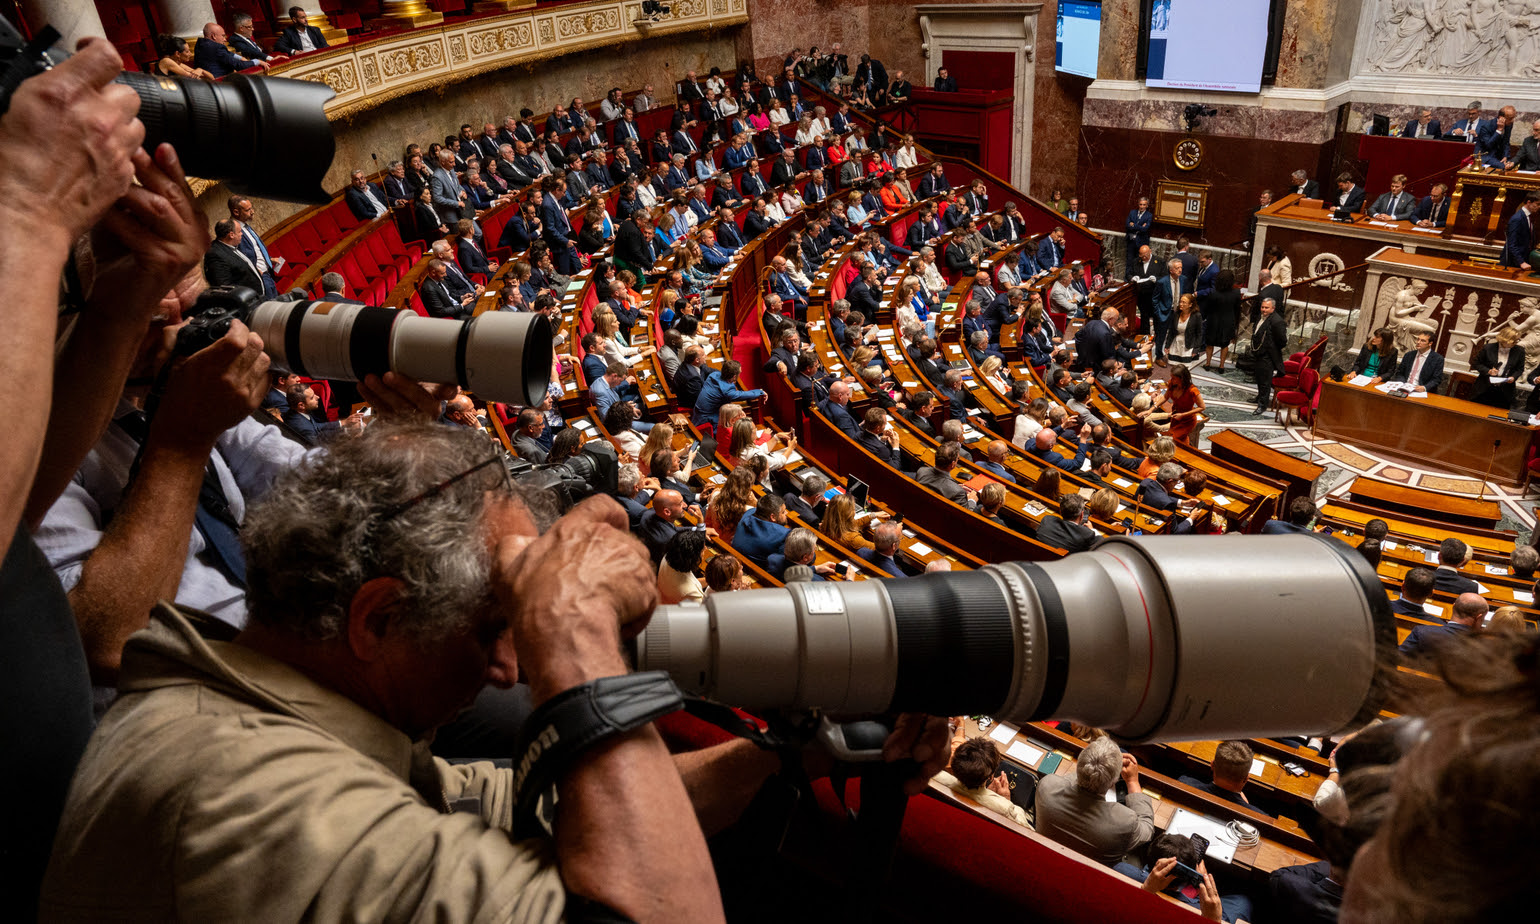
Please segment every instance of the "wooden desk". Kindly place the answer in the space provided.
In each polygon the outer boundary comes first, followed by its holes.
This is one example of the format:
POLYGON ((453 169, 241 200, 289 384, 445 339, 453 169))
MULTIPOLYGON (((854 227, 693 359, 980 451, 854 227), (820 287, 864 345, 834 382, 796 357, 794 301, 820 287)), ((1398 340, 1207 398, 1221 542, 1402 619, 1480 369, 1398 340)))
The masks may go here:
POLYGON ((1349 489, 1349 496, 1354 502, 1384 510, 1445 521, 1452 524, 1496 529, 1501 516, 1501 508, 1497 502, 1451 495, 1443 492, 1425 490, 1398 483, 1361 476, 1353 481, 1349 489))
POLYGON ((1540 190, 1540 173, 1532 171, 1504 171, 1495 168, 1472 167, 1458 171, 1455 178, 1448 221, 1451 238, 1483 243, 1501 249, 1505 241, 1507 221, 1523 201, 1527 192, 1540 190))
POLYGON ((1319 434, 1375 449, 1414 465, 1426 464, 1478 478, 1487 477, 1502 484, 1522 485, 1526 458, 1536 429, 1490 418, 1492 407, 1433 394, 1414 398, 1394 398, 1371 387, 1323 381, 1316 429, 1319 434))
POLYGON ((1232 463, 1253 474, 1280 482, 1287 487, 1279 508, 1285 511, 1296 497, 1312 497, 1316 480, 1326 467, 1296 457, 1251 439, 1234 430, 1221 430, 1210 436, 1210 454, 1219 459, 1232 463))
POLYGON ((1408 192, 1420 198, 1428 194, 1433 184, 1442 182, 1453 188, 1460 164, 1471 155, 1472 144, 1462 140, 1445 140, 1404 138, 1397 135, 1364 135, 1359 138, 1358 158, 1369 163, 1364 183, 1368 194, 1366 206, 1372 203, 1377 196, 1389 189, 1391 178, 1398 173, 1410 177, 1408 192))

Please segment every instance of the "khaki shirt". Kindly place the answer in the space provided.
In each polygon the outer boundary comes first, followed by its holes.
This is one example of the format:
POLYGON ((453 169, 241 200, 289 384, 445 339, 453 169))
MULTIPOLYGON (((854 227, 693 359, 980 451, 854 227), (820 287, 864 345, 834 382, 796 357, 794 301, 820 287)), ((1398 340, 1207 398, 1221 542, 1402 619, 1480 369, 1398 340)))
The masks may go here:
POLYGON ((43 886, 41 921, 474 921, 555 922, 562 917, 565 893, 549 843, 511 841, 512 772, 486 763, 452 766, 354 702, 283 664, 237 644, 206 641, 172 608, 163 604, 125 647, 119 697, 93 736, 75 776, 43 886))
POLYGON ((946 770, 936 774, 935 781, 954 791, 968 797, 983 807, 1003 816, 1027 828, 1033 828, 1032 823, 1024 809, 1009 799, 985 787, 970 789, 946 770))

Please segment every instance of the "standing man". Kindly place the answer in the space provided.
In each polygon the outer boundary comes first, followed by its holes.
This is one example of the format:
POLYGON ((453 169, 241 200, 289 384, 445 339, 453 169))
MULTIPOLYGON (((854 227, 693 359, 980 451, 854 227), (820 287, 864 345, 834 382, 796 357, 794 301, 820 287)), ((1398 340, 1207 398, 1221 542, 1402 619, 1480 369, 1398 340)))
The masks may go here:
POLYGON ((1510 105, 1502 108, 1497 118, 1486 125, 1478 136, 1476 149, 1484 165, 1506 169, 1510 166, 1509 153, 1511 135, 1513 124, 1516 118, 1516 109, 1510 105))
POLYGON ((1526 194, 1524 201, 1511 217, 1508 223, 1505 245, 1501 259, 1501 265, 1530 271, 1529 257, 1533 248, 1532 216, 1540 207, 1540 192, 1532 191, 1526 194))
POLYGON ((1129 213, 1126 224, 1126 276, 1132 280, 1136 258, 1149 243, 1153 216, 1149 209, 1149 198, 1140 196, 1136 209, 1129 213))
POLYGON ((572 229, 566 211, 559 202, 565 191, 566 183, 561 176, 551 175, 542 179, 542 202, 540 212, 542 227, 542 236, 560 273, 568 276, 575 275, 582 267, 577 257, 576 245, 571 236, 572 229))
POLYGON ((440 150, 438 157, 438 162, 430 177, 430 185, 433 208, 445 226, 451 228, 455 227, 465 211, 467 195, 460 185, 454 169, 454 154, 447 150, 440 150))
POLYGON ((1153 334, 1153 354, 1156 364, 1163 367, 1167 365, 1165 350, 1165 344, 1171 332, 1172 320, 1179 304, 1181 295, 1191 293, 1191 284, 1185 275, 1182 261, 1174 257, 1167 264, 1168 275, 1156 284, 1152 304, 1154 317, 1153 334))
POLYGON ((1252 210, 1248 225, 1246 249, 1253 247, 1256 238, 1258 217, 1260 211, 1270 206, 1272 202, 1272 193, 1270 189, 1265 189, 1260 192, 1258 206, 1252 210))
POLYGON ((1282 317, 1276 313, 1276 304, 1271 298, 1263 298, 1260 304, 1260 317, 1251 337, 1252 353, 1254 365, 1253 372, 1258 389, 1257 405, 1253 412, 1254 416, 1262 416, 1271 404, 1272 378, 1283 370, 1283 352, 1287 337, 1286 325, 1282 317))
POLYGON ((250 200, 244 196, 234 195, 227 202, 230 217, 239 223, 241 235, 238 248, 249 259, 261 278, 264 295, 270 299, 276 297, 277 289, 275 274, 281 269, 282 263, 275 265, 261 237, 249 225, 254 215, 254 209, 250 200))
POLYGON ((1140 333, 1150 334, 1155 330, 1155 313, 1154 304, 1156 288, 1160 277, 1159 264, 1155 259, 1148 244, 1143 244, 1138 248, 1137 259, 1128 265, 1128 281, 1135 285, 1141 321, 1140 333))

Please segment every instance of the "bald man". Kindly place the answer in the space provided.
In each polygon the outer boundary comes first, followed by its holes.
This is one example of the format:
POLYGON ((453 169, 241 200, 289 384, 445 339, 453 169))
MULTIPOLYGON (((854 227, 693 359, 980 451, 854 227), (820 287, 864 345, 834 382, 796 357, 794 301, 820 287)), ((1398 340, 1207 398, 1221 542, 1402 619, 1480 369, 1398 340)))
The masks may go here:
POLYGON ((980 468, 988 472, 994 477, 1010 484, 1016 484, 1017 480, 1014 475, 1005 468, 1004 464, 1009 452, 1009 446, 1004 440, 994 440, 987 445, 984 459, 977 460, 975 464, 980 468))
POLYGON ((1408 660, 1428 657, 1451 639, 1463 635, 1482 626, 1488 614, 1489 606, 1486 600, 1477 593, 1461 593, 1453 605, 1450 621, 1442 625, 1422 625, 1415 627, 1399 647, 1400 653, 1408 660))

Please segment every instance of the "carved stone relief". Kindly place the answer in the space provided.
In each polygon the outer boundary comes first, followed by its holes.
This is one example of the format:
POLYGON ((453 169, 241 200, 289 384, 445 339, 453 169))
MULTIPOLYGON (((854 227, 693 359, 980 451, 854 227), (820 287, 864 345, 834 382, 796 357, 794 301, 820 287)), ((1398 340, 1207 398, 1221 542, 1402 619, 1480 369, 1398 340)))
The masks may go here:
POLYGON ((1403 75, 1512 77, 1540 75, 1540 0, 1372 0, 1376 7, 1362 72, 1403 75))

